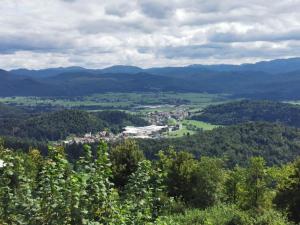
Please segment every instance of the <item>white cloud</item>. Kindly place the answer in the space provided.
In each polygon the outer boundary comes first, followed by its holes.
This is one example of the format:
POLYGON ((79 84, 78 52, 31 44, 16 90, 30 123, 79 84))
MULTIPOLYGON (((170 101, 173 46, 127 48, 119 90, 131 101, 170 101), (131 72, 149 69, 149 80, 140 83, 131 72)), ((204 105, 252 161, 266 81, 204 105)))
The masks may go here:
POLYGON ((300 0, 288 0, 282 1, 272 0, 249 0, 245 1, 235 0, 192 0, 188 1, 184 0, 161 1, 157 0, 136 0, 132 1, 120 0, 53 0, 49 1, 39 0, 1 0, 0 5, 1 14, 0 21, 0 67, 5 69, 22 67, 37 68, 74 65, 97 68, 115 64, 131 64, 145 67, 171 65, 178 65, 200 63, 234 63, 251 62, 263 59, 281 58, 299 56, 300 44, 300 0))

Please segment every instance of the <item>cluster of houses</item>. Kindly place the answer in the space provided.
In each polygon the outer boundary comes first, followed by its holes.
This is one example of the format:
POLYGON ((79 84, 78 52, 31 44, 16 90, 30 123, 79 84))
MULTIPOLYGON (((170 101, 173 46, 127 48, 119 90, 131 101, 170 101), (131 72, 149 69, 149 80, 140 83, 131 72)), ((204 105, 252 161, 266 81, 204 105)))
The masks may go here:
POLYGON ((88 133, 81 137, 71 137, 64 141, 62 142, 67 145, 74 144, 85 144, 99 142, 100 140, 111 141, 115 141, 124 139, 129 138, 161 138, 160 134, 168 130, 168 126, 164 126, 150 125, 151 126, 138 127, 128 126, 124 128, 124 131, 118 134, 114 134, 110 132, 106 131, 97 132, 96 134, 88 133))
POLYGON ((124 131, 118 134, 114 134, 110 132, 106 131, 101 131, 94 134, 88 133, 81 137, 71 137, 62 142, 67 145, 74 144, 93 143, 101 141, 99 140, 104 140, 108 142, 120 140, 128 138, 161 138, 163 133, 181 129, 180 124, 177 123, 173 124, 168 124, 171 119, 178 121, 183 120, 190 115, 186 110, 182 109, 178 109, 170 112, 164 112, 160 111, 150 112, 147 114, 148 120, 151 125, 150 126, 138 127, 128 126, 124 128, 124 131))
POLYGON ((63 142, 63 143, 68 145, 73 144, 77 144, 82 143, 80 144, 89 143, 93 143, 98 142, 101 140, 110 141, 117 140, 119 137, 110 132, 106 131, 101 131, 94 134, 90 133, 86 133, 84 136, 80 137, 71 137, 64 141, 63 142))
POLYGON ((180 109, 176 110, 168 112, 161 111, 149 112, 147 116, 150 124, 161 125, 167 124, 170 119, 174 119, 177 121, 183 120, 189 116, 189 112, 183 109, 180 109))

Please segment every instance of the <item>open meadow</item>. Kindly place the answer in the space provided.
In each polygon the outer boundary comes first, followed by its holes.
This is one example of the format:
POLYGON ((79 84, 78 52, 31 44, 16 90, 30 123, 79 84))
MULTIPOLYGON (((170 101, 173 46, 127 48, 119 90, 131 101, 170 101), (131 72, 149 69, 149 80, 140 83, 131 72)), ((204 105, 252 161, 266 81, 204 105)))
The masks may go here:
POLYGON ((223 103, 229 100, 230 96, 225 94, 190 93, 172 93, 174 92, 160 93, 149 92, 147 93, 110 93, 96 94, 88 96, 68 97, 17 97, 4 97, 0 98, 0 102, 11 105, 24 107, 35 108, 42 110, 49 110, 58 108, 81 109, 90 111, 110 109, 131 111, 134 112, 167 111, 171 110, 177 107, 183 107, 191 111, 203 109, 205 107, 209 105, 223 103))

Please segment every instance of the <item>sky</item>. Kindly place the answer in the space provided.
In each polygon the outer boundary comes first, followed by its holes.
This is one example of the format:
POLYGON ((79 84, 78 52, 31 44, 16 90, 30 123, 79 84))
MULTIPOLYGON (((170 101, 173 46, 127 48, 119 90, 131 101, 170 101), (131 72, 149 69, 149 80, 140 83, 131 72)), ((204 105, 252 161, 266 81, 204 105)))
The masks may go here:
POLYGON ((279 58, 300 57, 300 0, 123 0, 0 0, 0 69, 25 68, 36 69, 54 67, 80 66, 88 68, 101 68, 113 65, 133 65, 145 68, 163 66, 179 66, 191 64, 215 64, 228 63, 233 64, 248 63, 279 58))

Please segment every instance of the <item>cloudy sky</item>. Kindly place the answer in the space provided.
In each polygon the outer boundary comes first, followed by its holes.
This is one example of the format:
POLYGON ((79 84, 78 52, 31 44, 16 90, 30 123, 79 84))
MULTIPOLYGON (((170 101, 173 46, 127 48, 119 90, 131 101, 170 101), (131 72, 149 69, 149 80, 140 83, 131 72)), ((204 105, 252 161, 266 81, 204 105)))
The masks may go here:
POLYGON ((100 68, 116 64, 134 65, 143 67, 184 65, 199 63, 205 64, 224 63, 240 63, 281 58, 300 56, 300 0, 167 0, 69 0, 0 0, 0 68, 7 69, 23 67, 30 68, 40 68, 64 66, 83 66, 89 68, 100 68))

